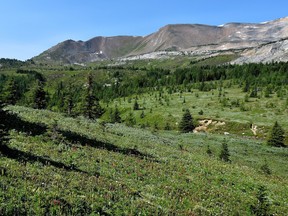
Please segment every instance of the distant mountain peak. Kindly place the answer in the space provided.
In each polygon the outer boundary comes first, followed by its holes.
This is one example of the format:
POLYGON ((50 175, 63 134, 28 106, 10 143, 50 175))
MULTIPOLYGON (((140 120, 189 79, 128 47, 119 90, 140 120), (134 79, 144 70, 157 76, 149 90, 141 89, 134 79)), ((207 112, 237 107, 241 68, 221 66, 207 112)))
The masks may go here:
POLYGON ((159 29, 158 31, 146 36, 118 36, 108 37, 98 36, 86 41, 75 41, 70 39, 60 43, 34 58, 35 62, 66 63, 80 63, 91 62, 103 59, 120 58, 139 55, 161 51, 173 51, 184 52, 190 55, 205 55, 221 53, 224 51, 239 52, 236 54, 241 55, 240 50, 251 49, 259 47, 271 42, 283 41, 288 38, 288 17, 284 17, 279 19, 271 21, 259 23, 242 23, 232 22, 217 26, 213 26, 200 24, 169 24, 159 29))

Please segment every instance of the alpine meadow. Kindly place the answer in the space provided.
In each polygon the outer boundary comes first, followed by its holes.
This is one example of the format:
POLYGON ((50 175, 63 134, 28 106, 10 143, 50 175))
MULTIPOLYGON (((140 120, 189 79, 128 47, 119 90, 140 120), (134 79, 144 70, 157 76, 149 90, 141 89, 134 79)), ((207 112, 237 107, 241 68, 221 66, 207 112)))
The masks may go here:
POLYGON ((288 215, 288 61, 288 17, 259 24, 229 23, 222 26, 194 25, 169 25, 145 37, 120 36, 114 37, 97 37, 87 41, 65 41, 26 61, 4 58, 0 60, 0 215, 203 215, 262 215, 288 215))

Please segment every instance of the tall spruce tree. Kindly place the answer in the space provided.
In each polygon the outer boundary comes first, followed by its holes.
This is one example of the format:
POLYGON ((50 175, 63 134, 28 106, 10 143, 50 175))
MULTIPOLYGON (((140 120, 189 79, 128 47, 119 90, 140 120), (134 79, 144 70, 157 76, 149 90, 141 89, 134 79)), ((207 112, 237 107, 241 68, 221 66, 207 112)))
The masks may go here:
POLYGON ((34 94, 34 105, 33 107, 37 109, 45 109, 47 105, 47 95, 45 91, 44 90, 44 83, 37 80, 37 83, 36 88, 34 94))
POLYGON ((69 117, 70 116, 72 115, 72 110, 74 106, 73 100, 72 98, 72 94, 68 94, 67 96, 66 94, 64 105, 65 110, 69 117))
POLYGON ((230 157, 230 155, 227 142, 225 139, 222 144, 222 147, 219 157, 222 161, 227 162, 231 162, 230 157))
POLYGON ((186 133, 191 132, 195 129, 195 126, 193 122, 193 119, 190 113, 189 109, 186 109, 186 110, 182 117, 181 121, 179 125, 179 128, 182 133, 186 133))
POLYGON ((12 76, 7 82, 4 87, 4 99, 5 103, 15 105, 16 103, 19 98, 19 93, 17 89, 17 85, 15 80, 12 76))
POLYGON ((67 116, 72 116, 73 112, 73 109, 75 105, 74 103, 75 97, 74 99, 75 95, 74 91, 75 87, 74 87, 70 84, 69 84, 64 93, 65 97, 64 95, 64 102, 63 111, 69 115, 67 116))
POLYGON ((277 121, 274 124, 274 125, 271 131, 270 136, 267 142, 269 144, 267 145, 278 147, 285 147, 285 142, 284 144, 285 136, 284 137, 285 132, 284 131, 277 121))
POLYGON ((95 95, 93 87, 93 78, 91 74, 89 74, 88 77, 86 85, 87 88, 85 93, 84 100, 83 113, 86 118, 91 119, 95 119, 101 117, 104 112, 104 110, 100 105, 98 98, 95 95))

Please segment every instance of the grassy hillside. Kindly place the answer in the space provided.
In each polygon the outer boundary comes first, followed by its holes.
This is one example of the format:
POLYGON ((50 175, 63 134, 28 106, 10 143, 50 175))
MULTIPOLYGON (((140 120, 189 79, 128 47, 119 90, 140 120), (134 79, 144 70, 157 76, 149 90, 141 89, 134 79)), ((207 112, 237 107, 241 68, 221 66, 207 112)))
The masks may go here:
MULTIPOLYGON (((95 62, 87 66, 73 65, 62 66, 58 65, 29 64, 0 68, 0 99, 15 104, 12 99, 17 96, 16 105, 9 105, 4 108, 9 112, 8 122, 0 120, 0 133, 3 123, 9 134, 9 141, 0 145, 0 215, 255 215, 288 215, 288 168, 287 164, 288 148, 275 148, 267 145, 267 138, 275 121, 280 123, 287 135, 288 91, 288 64, 282 63, 234 66, 225 64, 236 57, 232 55, 224 55, 205 59, 178 57, 172 59, 128 61, 124 62, 112 61, 95 62), (89 73, 93 83, 91 92, 100 99, 100 104, 106 111, 99 119, 90 120, 83 117, 83 106, 88 102, 83 100, 88 89, 87 79, 89 73), (189 109, 193 117, 197 133, 179 133, 179 125, 185 110, 189 109), (37 85, 44 87, 47 109, 40 110, 29 108, 34 106, 37 85), (231 162, 223 162, 219 157, 225 143, 227 144, 231 162), (116 108, 120 111, 121 123, 111 124, 116 108), (71 110, 68 114, 68 99, 71 103, 71 110)), ((288 146, 288 138, 284 141, 288 146)))
MULTIPOLYGON (((287 100, 277 97, 275 94, 268 98, 250 98, 245 102, 245 94, 236 84, 222 89, 224 96, 219 97, 219 90, 214 90, 207 92, 200 91, 196 89, 192 89, 192 91, 186 91, 169 94, 167 90, 150 93, 140 94, 125 98, 118 98, 109 103, 107 109, 115 109, 116 105, 120 109, 122 119, 125 120, 131 111, 136 119, 136 124, 140 127, 149 126, 151 129, 156 123, 158 128, 163 130, 168 123, 173 130, 178 130, 178 125, 185 110, 190 109, 193 117, 198 120, 212 120, 219 125, 211 124, 207 127, 206 131, 220 133, 228 132, 232 134, 243 136, 251 136, 262 139, 267 137, 267 134, 275 121, 278 120, 283 127, 287 128, 288 124, 286 117, 288 109, 287 100), (139 105, 139 110, 133 110, 133 106, 136 100, 139 105), (252 127, 256 127, 255 134, 251 131, 252 127), (140 117, 143 112, 144 116, 140 117)), ((109 122, 109 111, 101 118, 109 122)))
POLYGON ((173 131, 169 132, 159 131, 155 133, 146 130, 126 127, 122 124, 104 124, 99 121, 90 121, 80 117, 75 119, 65 117, 59 113, 16 106, 9 106, 9 110, 18 115, 22 126, 11 131, 11 138, 8 146, 10 151, 2 151, 1 164, 1 197, 0 212, 5 215, 14 214, 42 215, 48 212, 53 215, 78 215, 82 214, 119 215, 234 215, 248 215, 252 214, 253 205, 257 210, 257 195, 260 186, 264 186, 270 213, 277 215, 286 215, 288 211, 287 201, 288 197, 287 180, 287 149, 268 147, 262 142, 250 139, 239 139, 233 136, 229 136, 206 134, 181 134, 173 131), (220 161, 218 157, 224 138, 228 144, 231 156, 231 164, 220 161), (261 168, 265 162, 265 158, 272 173, 268 175, 261 168), (208 144, 212 152, 211 157, 206 153, 208 144), (56 130, 51 130, 53 123, 56 130))

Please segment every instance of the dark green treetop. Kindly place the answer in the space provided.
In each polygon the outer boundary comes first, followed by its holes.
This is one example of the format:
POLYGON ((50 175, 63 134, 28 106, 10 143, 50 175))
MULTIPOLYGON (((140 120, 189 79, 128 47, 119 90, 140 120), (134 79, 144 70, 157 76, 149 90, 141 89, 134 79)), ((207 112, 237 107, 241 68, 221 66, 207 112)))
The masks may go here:
POLYGON ((285 133, 283 129, 279 124, 277 121, 275 122, 270 134, 268 141, 267 140, 268 145, 278 147, 285 147, 284 141, 285 139, 284 133, 285 135, 285 133))
POLYGON ((44 84, 41 82, 37 80, 37 84, 34 94, 34 108, 39 109, 45 109, 47 106, 47 94, 44 89, 44 84))
POLYGON ((101 117, 104 112, 104 110, 100 105, 99 100, 95 95, 93 85, 93 78, 91 74, 89 74, 88 77, 86 85, 86 89, 87 88, 84 96, 83 109, 83 113, 86 118, 91 119, 95 119, 101 117))
POLYGON ((191 132, 195 129, 195 126, 193 122, 193 119, 190 113, 189 109, 186 109, 186 110, 183 115, 181 121, 179 125, 179 128, 182 133, 186 133, 191 132))
POLYGON ((7 141, 7 137, 8 135, 7 131, 5 127, 5 124, 7 120, 7 113, 4 109, 3 111, 4 104, 0 99, 0 147, 1 149, 2 145, 5 145, 7 141))
POLYGON ((227 162, 231 162, 230 157, 230 155, 227 142, 225 139, 222 144, 222 147, 219 157, 222 161, 227 162))

